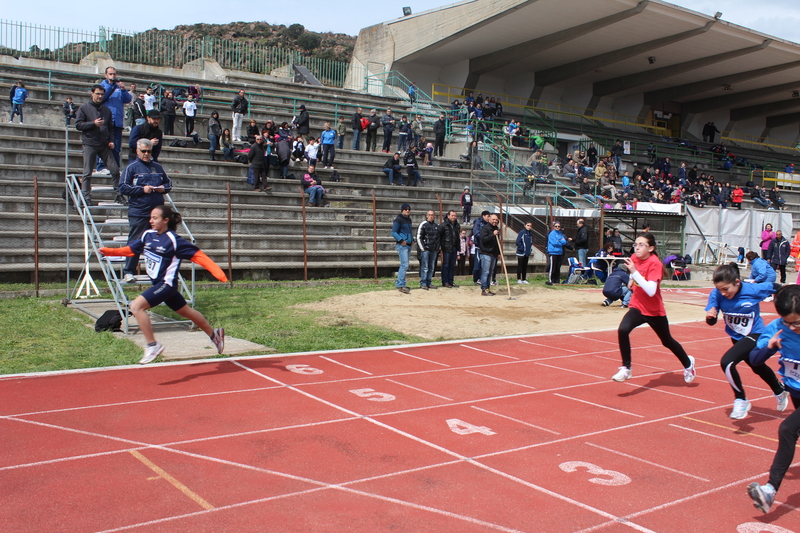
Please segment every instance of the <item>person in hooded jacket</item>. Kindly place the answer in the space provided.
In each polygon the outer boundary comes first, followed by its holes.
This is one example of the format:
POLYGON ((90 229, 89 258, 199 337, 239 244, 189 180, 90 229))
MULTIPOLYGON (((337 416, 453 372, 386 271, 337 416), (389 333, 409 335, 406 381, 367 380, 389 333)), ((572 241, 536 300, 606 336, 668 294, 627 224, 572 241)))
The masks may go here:
POLYGON ((776 233, 775 237, 771 242, 768 251, 769 260, 776 273, 780 270, 781 276, 781 284, 786 284, 786 268, 787 260, 791 252, 791 243, 783 237, 782 231, 778 230, 776 233))
POLYGON ((573 239, 565 237, 561 230, 561 223, 555 222, 551 231, 548 235, 547 249, 548 257, 548 280, 545 284, 550 286, 560 284, 560 272, 564 253, 564 249, 573 239))
POLYGON ((516 240, 516 254, 518 263, 517 268, 517 284, 528 284, 527 278, 527 269, 530 256, 532 252, 532 222, 527 222, 522 230, 518 234, 516 240))

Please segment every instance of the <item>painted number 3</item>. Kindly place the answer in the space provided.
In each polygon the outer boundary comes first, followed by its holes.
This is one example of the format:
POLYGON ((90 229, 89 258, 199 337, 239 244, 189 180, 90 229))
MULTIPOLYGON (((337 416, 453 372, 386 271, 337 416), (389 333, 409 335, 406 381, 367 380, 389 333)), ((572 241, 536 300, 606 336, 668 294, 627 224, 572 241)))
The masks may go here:
POLYGON ((601 478, 600 477, 590 478, 588 481, 596 484, 608 486, 618 486, 627 484, 631 482, 631 478, 621 473, 615 471, 603 469, 591 463, 579 461, 571 461, 560 464, 559 468, 565 472, 574 472, 581 468, 585 468, 588 473, 597 475, 608 476, 601 478))

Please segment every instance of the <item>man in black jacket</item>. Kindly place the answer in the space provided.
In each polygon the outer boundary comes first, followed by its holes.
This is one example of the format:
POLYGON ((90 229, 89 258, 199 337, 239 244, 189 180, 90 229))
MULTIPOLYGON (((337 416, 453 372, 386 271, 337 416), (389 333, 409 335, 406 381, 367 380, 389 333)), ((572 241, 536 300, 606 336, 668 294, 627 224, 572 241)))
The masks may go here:
POLYGON ((395 120, 392 114, 392 110, 387 108, 386 113, 382 118, 381 121, 383 128, 384 138, 383 143, 383 147, 382 151, 385 153, 389 153, 391 148, 392 142, 392 135, 395 128, 395 120))
POLYGON ((444 143, 445 136, 446 132, 446 125, 445 114, 441 113, 439 118, 434 124, 433 130, 435 135, 434 154, 436 156, 443 157, 444 143))
POLYGON ((577 250, 578 260, 584 268, 588 268, 587 258, 589 245, 588 232, 588 228, 586 227, 584 219, 578 219, 577 223, 578 229, 574 238, 573 239, 573 244, 577 250))
POLYGON ((82 192, 87 205, 91 205, 91 178, 95 165, 97 157, 102 159, 111 173, 113 188, 118 191, 120 172, 113 154, 114 142, 114 125, 111 110, 102 103, 106 91, 102 85, 97 84, 92 87, 91 100, 83 104, 78 110, 76 117, 76 129, 82 132, 83 156, 84 168, 82 182, 82 192))
POLYGON ((460 226, 457 220, 457 214, 455 210, 450 210, 442 224, 438 227, 440 245, 442 252, 442 260, 441 275, 443 287, 450 288, 458 287, 454 281, 456 258, 460 248, 460 226))
POLYGON ((267 180, 268 162, 265 156, 267 146, 262 136, 258 134, 255 139, 255 144, 251 145, 248 154, 248 159, 250 163, 250 170, 253 180, 254 190, 260 190, 264 192, 271 190, 271 187, 267 185, 267 180))
POLYGON ((490 215, 488 223, 481 228, 479 240, 481 269, 481 296, 494 296, 496 293, 489 291, 492 275, 495 270, 497 260, 500 254, 499 241, 499 217, 495 214, 490 215))
POLYGON ((427 290, 431 289, 431 283, 436 264, 438 253, 440 246, 438 226, 435 221, 435 213, 432 209, 426 212, 426 220, 419 225, 417 232, 417 243, 419 251, 420 265, 420 286, 423 290, 427 290))
POLYGON ((367 127, 367 132, 365 146, 366 151, 375 151, 377 142, 377 132, 380 125, 380 120, 376 113, 376 109, 372 109, 368 118, 369 123, 367 127))
MULTIPOLYGON (((143 124, 147 113, 145 107, 144 94, 140 93, 136 99, 134 99, 131 105, 131 115, 133 123, 131 127, 138 125, 143 124)), ((134 151, 135 153, 135 146, 134 151)))
POLYGON ((137 144, 139 139, 146 139, 151 141, 152 145, 152 160, 158 162, 158 158, 162 147, 163 133, 159 127, 162 115, 156 108, 147 113, 145 122, 132 128, 129 138, 129 162, 137 158, 137 144))
POLYGON ((310 118, 309 114, 306 110, 306 106, 301 104, 298 108, 300 112, 296 116, 293 121, 293 125, 296 127, 298 136, 300 136, 304 143, 305 143, 307 139, 310 132, 310 118))
POLYGON ((233 142, 241 142, 241 128, 244 116, 247 112, 249 107, 249 103, 245 96, 245 92, 242 88, 234 98, 231 106, 233 122, 232 130, 233 142))
POLYGON ((352 121, 351 125, 353 133, 353 139, 352 150, 360 150, 360 144, 361 132, 364 130, 361 124, 362 114, 362 108, 358 107, 356 111, 352 117, 352 121))

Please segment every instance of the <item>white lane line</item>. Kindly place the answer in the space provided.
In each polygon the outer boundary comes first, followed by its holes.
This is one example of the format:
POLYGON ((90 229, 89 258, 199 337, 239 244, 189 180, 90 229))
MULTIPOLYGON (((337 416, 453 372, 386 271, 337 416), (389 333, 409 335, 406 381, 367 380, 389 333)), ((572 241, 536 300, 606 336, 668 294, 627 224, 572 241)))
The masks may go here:
POLYGON ((521 339, 517 339, 519 340, 519 342, 523 343, 542 347, 550 349, 555 349, 564 351, 569 352, 574 354, 581 353, 578 351, 572 350, 564 348, 550 346, 534 342, 528 341, 521 339))
POLYGON ((347 417, 315 422, 285 426, 233 433, 190 439, 159 444, 162 446, 173 446, 193 443, 204 442, 235 437, 254 435, 293 429, 305 428, 350 421, 359 419, 361 417, 347 417))
MULTIPOLYGON (((712 404, 716 404, 716 402, 682 394, 669 391, 666 391, 656 387, 648 387, 644 385, 638 385, 633 383, 625 382, 625 384, 634 387, 641 388, 670 395, 677 396, 683 399, 695 400, 695 401, 712 404)), ((669 373, 671 372, 660 372, 641 376, 637 377, 655 376, 656 375, 669 373)))
POLYGON ((669 424, 669 426, 695 433, 709 437, 733 443, 752 448, 764 451, 771 453, 775 452, 774 448, 766 448, 752 444, 721 436, 702 431, 687 427, 675 424, 669 424))
POLYGON ((567 399, 594 406, 624 414, 641 418, 646 418, 642 415, 641 415, 621 410, 604 405, 596 403, 557 393, 553 394, 556 396, 567 399))
POLYGON ((110 455, 126 453, 136 450, 144 450, 149 448, 149 445, 144 445, 139 447, 105 452, 101 452, 76 456, 72 456, 48 460, 38 461, 30 463, 20 464, 0 467, 0 472, 8 470, 41 466, 63 462, 86 459, 110 455))
POLYGON ((506 383, 530 389, 536 390, 536 387, 531 386, 511 381, 485 374, 484 374, 470 370, 466 370, 465 372, 484 377, 506 383))
POLYGON ((570 336, 586 341, 588 341, 594 343, 595 343, 599 342, 609 344, 616 346, 618 346, 618 342, 614 341, 609 341, 598 339, 589 338, 582 335, 576 335, 574 334, 570 336))
POLYGON ((434 361, 417 356, 413 355, 397 350, 392 350, 396 353, 423 361, 441 366, 450 368, 450 365, 434 361))
POLYGON ((590 442, 586 442, 587 445, 615 454, 631 459, 675 473, 705 482, 710 482, 710 480, 684 472, 656 463, 631 455, 595 444, 590 442))
POLYGON ((363 373, 372 376, 373 374, 367 371, 350 366, 330 358, 324 356, 320 356, 321 359, 331 362, 335 364, 340 365, 349 369, 363 373))
POLYGON ((559 432, 548 429, 520 420, 498 413, 476 406, 472 406, 472 408, 489 414, 513 421, 517 423, 521 424, 543 431, 556 435, 560 435, 559 432))
POLYGON ((467 345, 468 344, 461 344, 460 346, 476 351, 493 355, 510 359, 515 360, 520 360, 520 358, 515 357, 497 353, 467 345))
POLYGON ((442 399, 449 401, 454 401, 453 399, 440 395, 418 388, 387 378, 386 381, 414 390, 442 399))
POLYGON ((600 376, 587 373, 558 366, 546 364, 539 361, 530 361, 531 363, 546 367, 555 369, 584 376, 591 377, 599 380, 603 380, 608 379, 603 376, 600 376))

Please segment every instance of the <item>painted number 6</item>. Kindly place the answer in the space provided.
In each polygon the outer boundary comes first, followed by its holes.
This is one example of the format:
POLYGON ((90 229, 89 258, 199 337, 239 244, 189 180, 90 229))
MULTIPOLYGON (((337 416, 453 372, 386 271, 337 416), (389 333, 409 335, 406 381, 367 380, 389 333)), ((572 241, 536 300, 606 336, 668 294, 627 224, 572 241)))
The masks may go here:
POLYGON ((314 375, 323 374, 323 370, 317 369, 305 364, 296 364, 292 365, 287 365, 286 369, 294 373, 305 375, 314 375))
POLYGON ((377 401, 381 402, 392 401, 396 399, 396 397, 390 394, 386 393, 378 392, 373 389, 369 388, 362 389, 355 389, 348 391, 358 396, 366 399, 372 401, 377 401))
POLYGON ((560 464, 559 467, 565 472, 575 472, 579 468, 585 468, 588 473, 607 476, 611 478, 590 478, 588 481, 596 484, 608 486, 618 486, 627 484, 631 482, 631 478, 619 472, 603 469, 591 463, 579 461, 573 461, 560 464))
POLYGON ((793 533, 792 531, 776 525, 756 522, 750 522, 738 525, 736 529, 737 533, 793 533))

